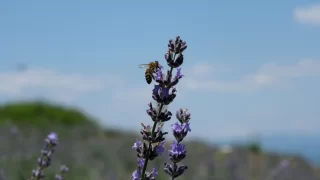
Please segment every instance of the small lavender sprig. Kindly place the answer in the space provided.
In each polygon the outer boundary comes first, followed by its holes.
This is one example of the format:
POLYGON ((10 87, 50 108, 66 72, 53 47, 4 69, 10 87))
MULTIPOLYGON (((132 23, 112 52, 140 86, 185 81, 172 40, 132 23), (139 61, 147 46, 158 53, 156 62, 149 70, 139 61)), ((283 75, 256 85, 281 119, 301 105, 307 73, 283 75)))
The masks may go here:
POLYGON ((45 140, 44 146, 42 150, 41 151, 41 156, 37 159, 38 167, 32 171, 32 176, 31 174, 30 180, 39 180, 44 178, 44 174, 43 170, 51 165, 51 157, 54 152, 56 145, 57 147, 58 141, 58 137, 56 133, 53 132, 49 134, 45 140))
POLYGON ((186 137, 187 133, 191 131, 189 122, 191 118, 191 116, 187 109, 184 111, 181 109, 177 111, 176 116, 176 118, 180 121, 171 125, 174 137, 175 137, 176 141, 173 142, 169 151, 169 155, 170 159, 173 163, 173 165, 169 164, 166 161, 164 170, 167 174, 171 176, 172 180, 182 175, 188 167, 184 165, 178 166, 177 163, 181 162, 186 156, 187 152, 184 145, 180 143, 185 137, 186 137))
POLYGON ((66 165, 62 165, 60 168, 60 172, 59 173, 55 175, 55 180, 65 180, 64 174, 69 171, 69 169, 66 165))
POLYGON ((157 176, 150 176, 150 173, 146 173, 146 170, 149 160, 153 160, 155 158, 159 155, 163 153, 164 149, 164 136, 168 133, 162 131, 161 128, 163 124, 157 127, 158 123, 162 123, 171 120, 172 113, 168 110, 162 111, 164 106, 169 104, 175 99, 177 90, 173 87, 178 84, 179 80, 184 76, 181 73, 181 68, 178 68, 183 62, 184 58, 182 53, 187 47, 186 42, 182 41, 178 35, 174 41, 170 39, 168 46, 168 52, 164 55, 170 70, 168 70, 166 75, 162 73, 162 65, 157 70, 155 76, 152 77, 158 84, 154 86, 152 93, 152 98, 158 103, 158 107, 154 108, 150 102, 149 107, 147 113, 151 118, 154 122, 153 126, 146 126, 142 124, 143 128, 141 132, 144 142, 138 141, 134 144, 133 148, 138 152, 137 157, 144 159, 143 165, 138 163, 138 167, 136 171, 131 175, 132 179, 139 179, 144 180, 155 179, 157 176), (172 73, 174 68, 178 67, 176 75, 173 79, 172 77, 172 73))

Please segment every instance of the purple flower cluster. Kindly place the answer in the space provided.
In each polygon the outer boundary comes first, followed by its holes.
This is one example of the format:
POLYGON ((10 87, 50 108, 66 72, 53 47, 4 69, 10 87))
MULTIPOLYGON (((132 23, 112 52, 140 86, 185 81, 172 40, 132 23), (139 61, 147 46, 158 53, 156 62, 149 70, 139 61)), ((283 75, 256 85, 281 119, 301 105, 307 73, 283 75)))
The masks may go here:
MULTIPOLYGON (((137 170, 134 171, 131 177, 132 179, 133 180, 140 180, 142 172, 141 172, 145 162, 144 159, 138 158, 137 161, 137 166, 138 164, 137 170)), ((146 172, 146 174, 145 178, 149 180, 155 180, 158 174, 157 170, 154 167, 151 172, 146 172)))
MULTIPOLYGON (((51 165, 51 162, 52 156, 55 150, 55 148, 58 144, 58 137, 56 133, 53 132, 49 134, 45 140, 44 146, 42 150, 41 151, 41 156, 37 159, 38 166, 36 169, 32 170, 32 174, 30 178, 28 179, 33 180, 38 180, 43 179, 45 175, 44 174, 43 170, 51 165)), ((57 180, 64 180, 64 178, 63 174, 69 170, 69 169, 67 166, 63 165, 60 170, 60 174, 57 174, 55 178, 57 180)))
MULTIPOLYGON (((179 36, 174 40, 170 40, 168 46, 168 50, 165 56, 166 62, 170 69, 165 73, 162 72, 163 68, 160 64, 153 77, 156 83, 152 92, 152 98, 157 102, 157 107, 153 107, 152 103, 149 104, 149 107, 146 112, 151 118, 154 123, 153 126, 142 124, 142 128, 140 132, 142 136, 143 141, 136 141, 132 148, 136 150, 138 159, 137 168, 131 176, 132 180, 147 180, 156 179, 158 173, 155 168, 150 172, 146 171, 149 160, 153 160, 164 152, 165 136, 169 132, 163 132, 162 129, 163 123, 169 121, 172 115, 170 111, 164 109, 164 107, 170 104, 175 99, 177 91, 175 87, 183 76, 181 73, 181 68, 178 68, 183 64, 184 57, 182 53, 187 47, 186 42, 181 40, 179 36), (176 69, 176 73, 173 77, 173 70, 176 69)), ((172 177, 173 179, 181 175, 188 167, 183 165, 179 166, 177 164, 186 157, 185 145, 179 143, 186 137, 186 136, 189 131, 191 131, 189 122, 190 118, 190 114, 185 110, 180 109, 177 112, 176 116, 179 121, 171 126, 176 141, 171 145, 171 149, 169 151, 170 160, 174 163, 172 165, 165 163, 164 171, 172 177)))
POLYGON ((177 111, 176 116, 179 122, 177 122, 171 125, 174 137, 175 137, 176 141, 177 142, 174 141, 169 151, 169 155, 170 159, 173 163, 173 165, 166 163, 165 162, 165 167, 164 169, 166 173, 170 175, 173 179, 181 175, 188 167, 184 165, 178 166, 177 163, 181 162, 186 156, 187 152, 184 145, 180 143, 185 137, 186 137, 187 133, 191 131, 189 122, 191 118, 191 116, 187 109, 185 110, 181 109, 177 111))

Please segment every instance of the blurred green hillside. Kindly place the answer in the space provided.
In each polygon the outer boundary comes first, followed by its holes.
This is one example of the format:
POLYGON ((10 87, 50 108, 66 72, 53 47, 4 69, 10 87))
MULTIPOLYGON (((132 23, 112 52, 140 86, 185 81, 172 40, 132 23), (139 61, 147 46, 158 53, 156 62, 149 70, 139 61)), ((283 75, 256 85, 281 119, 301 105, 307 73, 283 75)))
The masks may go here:
MULTIPOLYGON (((51 167, 44 172, 49 176, 53 176, 59 169, 59 165, 64 164, 68 165, 71 170, 67 175, 67 179, 72 180, 121 180, 130 179, 131 173, 136 167, 136 154, 131 148, 135 140, 139 138, 138 134, 126 132, 115 129, 103 129, 95 123, 95 119, 84 114, 79 110, 43 102, 17 102, 0 106, 0 169, 1 170, 0 177, 5 175, 8 180, 17 180, 29 177, 32 169, 36 167, 36 162, 43 144, 43 141, 47 134, 53 131, 58 133, 60 142, 54 154, 51 167)), ((277 180, 316 180, 319 175, 314 167, 310 166, 305 160, 300 157, 295 157, 274 153, 267 153, 254 146, 246 147, 233 147, 231 152, 226 152, 215 146, 206 144, 198 141, 191 141, 187 143, 188 156, 184 163, 190 167, 184 176, 178 179, 185 180, 209 180, 214 179, 219 180, 244 179, 248 180, 253 179, 263 179, 275 169, 283 159, 291 159, 290 166, 277 175, 277 180)), ((168 178, 162 173, 163 163, 169 159, 166 154, 150 163, 150 167, 155 167, 160 171, 158 180, 167 180, 168 178)), ((166 144, 167 150, 170 144, 166 144)))
POLYGON ((37 102, 19 102, 7 104, 0 106, 0 124, 9 120, 13 123, 17 125, 31 125, 45 127, 49 124, 53 124, 69 126, 91 124, 93 124, 94 120, 75 108, 63 107, 59 105, 39 101, 37 102))

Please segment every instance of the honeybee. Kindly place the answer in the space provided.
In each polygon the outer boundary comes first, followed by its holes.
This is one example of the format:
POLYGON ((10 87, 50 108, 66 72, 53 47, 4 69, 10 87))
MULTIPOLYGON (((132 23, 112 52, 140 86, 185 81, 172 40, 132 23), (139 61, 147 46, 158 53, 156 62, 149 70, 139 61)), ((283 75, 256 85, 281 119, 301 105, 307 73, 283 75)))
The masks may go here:
POLYGON ((153 61, 155 62, 151 62, 148 64, 141 64, 140 63, 139 68, 146 68, 145 75, 146 82, 149 84, 153 81, 151 80, 154 79, 153 73, 156 73, 157 69, 161 66, 160 65, 158 61, 153 61))

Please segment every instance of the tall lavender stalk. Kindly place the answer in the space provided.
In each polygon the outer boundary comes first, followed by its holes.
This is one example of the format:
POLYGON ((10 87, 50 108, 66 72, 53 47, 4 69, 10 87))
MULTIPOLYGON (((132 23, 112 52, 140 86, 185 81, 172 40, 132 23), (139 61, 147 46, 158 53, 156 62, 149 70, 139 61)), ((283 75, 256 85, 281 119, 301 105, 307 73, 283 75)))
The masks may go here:
MULTIPOLYGON (((153 78, 157 82, 152 92, 152 97, 157 103, 156 109, 150 102, 147 113, 151 118, 153 122, 153 126, 142 124, 143 128, 140 132, 142 136, 143 142, 137 140, 133 147, 137 152, 138 159, 137 168, 133 173, 131 177, 134 180, 147 180, 156 179, 158 173, 154 167, 151 172, 147 172, 148 162, 153 160, 164 152, 164 145, 165 139, 164 135, 168 134, 167 132, 163 132, 162 129, 163 123, 171 119, 172 113, 167 110, 163 110, 163 108, 173 102, 177 92, 175 87, 183 76, 181 73, 181 68, 178 67, 182 65, 184 58, 182 53, 187 47, 186 42, 182 41, 179 36, 174 40, 169 40, 168 49, 167 53, 165 54, 165 58, 170 69, 166 74, 162 73, 162 66, 158 67, 153 78), (173 77, 172 73, 174 68, 177 68, 176 75, 173 77)), ((177 164, 179 162, 187 155, 183 145, 180 143, 190 130, 189 125, 190 114, 181 110, 177 112, 177 117, 180 123, 176 123, 172 126, 174 135, 177 141, 172 144, 169 154, 171 161, 173 161, 173 166, 166 163, 164 169, 173 179, 181 175, 187 167, 183 166, 178 167, 177 164)))

